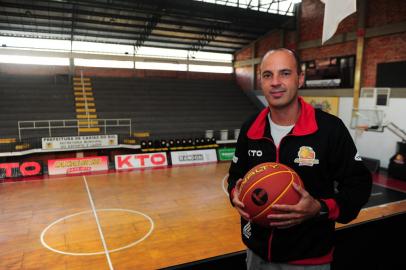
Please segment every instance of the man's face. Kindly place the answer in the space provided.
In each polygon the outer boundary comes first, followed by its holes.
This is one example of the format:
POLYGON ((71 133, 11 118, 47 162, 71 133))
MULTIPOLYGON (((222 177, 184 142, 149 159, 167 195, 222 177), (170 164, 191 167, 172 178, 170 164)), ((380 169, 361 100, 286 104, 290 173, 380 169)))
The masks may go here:
POLYGON ((287 107, 297 100, 298 88, 302 86, 304 82, 304 77, 303 73, 297 75, 297 68, 294 56, 291 52, 283 50, 277 50, 279 51, 274 51, 265 56, 261 65, 261 83, 262 91, 271 109, 282 109, 287 107))

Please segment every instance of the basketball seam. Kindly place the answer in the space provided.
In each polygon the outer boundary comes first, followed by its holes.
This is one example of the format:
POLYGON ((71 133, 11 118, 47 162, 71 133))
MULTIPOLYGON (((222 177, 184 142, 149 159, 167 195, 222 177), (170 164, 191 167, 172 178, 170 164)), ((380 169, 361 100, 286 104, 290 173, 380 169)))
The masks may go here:
MULTIPOLYGON (((288 170, 286 171, 281 171, 275 172, 271 174, 266 175, 258 180, 258 181, 255 182, 255 184, 262 181, 266 178, 277 174, 288 172, 292 174, 292 172, 288 170)), ((254 186, 252 186, 248 188, 243 195, 241 199, 242 202, 245 198, 245 197, 250 190, 254 188, 254 186)), ((242 187, 241 188, 242 190, 242 187)))
POLYGON ((264 212, 266 212, 276 202, 286 193, 291 186, 292 186, 294 177, 293 176, 293 172, 289 171, 291 174, 291 178, 290 182, 287 186, 280 194, 277 198, 258 214, 254 217, 252 218, 257 218, 264 214, 264 212))

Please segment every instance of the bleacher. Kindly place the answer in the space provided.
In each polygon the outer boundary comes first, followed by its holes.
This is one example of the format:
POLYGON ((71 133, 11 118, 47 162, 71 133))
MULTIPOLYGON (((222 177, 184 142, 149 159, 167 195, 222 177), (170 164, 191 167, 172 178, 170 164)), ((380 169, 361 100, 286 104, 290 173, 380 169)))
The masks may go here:
MULTIPOLYGON (((18 121, 74 119, 75 115, 74 110, 74 98, 72 92, 72 86, 66 76, 24 76, 10 75, 2 74, 0 78, 0 138, 18 138, 19 134, 18 129, 18 121)), ((34 131, 28 130, 21 133, 22 138, 27 138, 37 136, 48 136, 49 131, 45 129, 39 129, 34 131)), ((55 130, 52 136, 62 136, 72 131, 60 129, 62 130, 55 130)))
POLYGON ((216 138, 220 130, 232 130, 240 128, 242 121, 257 110, 247 97, 233 81, 207 80, 195 80, 164 78, 96 78, 92 79, 97 112, 100 118, 132 118, 134 132, 148 132, 155 137, 168 137, 186 136, 190 134, 204 135, 205 130, 214 130, 216 138))
MULTIPOLYGON (((203 137, 207 130, 213 130, 215 138, 220 139, 220 130, 229 130, 229 139, 234 139, 234 130, 239 128, 244 119, 258 110, 255 106, 233 81, 209 80, 194 80, 167 78, 116 78, 92 77, 92 83, 98 119, 131 119, 131 130, 126 126, 107 129, 107 134, 117 134, 124 139, 132 134, 143 133, 150 134, 151 139, 164 139, 203 137)), ((33 76, 1 75, 0 80, 0 135, 2 145, 10 142, 15 144, 10 149, 18 149, 18 144, 23 144, 22 149, 40 146, 40 137, 75 136, 79 134, 77 128, 55 128, 50 131, 46 122, 35 122, 35 127, 43 127, 38 129, 18 129, 18 121, 24 121, 76 119, 75 100, 72 83, 67 77, 47 76, 33 76)), ((33 123, 22 123, 20 127, 32 127, 33 123)), ((97 134, 104 134, 104 128, 97 134)), ((96 121, 99 125, 104 121, 96 121)))

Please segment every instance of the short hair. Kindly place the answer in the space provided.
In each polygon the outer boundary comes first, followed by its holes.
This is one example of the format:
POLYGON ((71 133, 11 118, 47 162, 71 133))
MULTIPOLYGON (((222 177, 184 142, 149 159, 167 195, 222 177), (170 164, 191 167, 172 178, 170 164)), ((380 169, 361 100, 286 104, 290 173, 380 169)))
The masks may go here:
POLYGON ((296 69, 298 74, 302 73, 301 62, 301 60, 299 56, 296 52, 297 51, 291 50, 293 49, 285 48, 281 47, 281 48, 272 49, 266 52, 264 56, 262 57, 261 62, 261 66, 265 57, 272 52, 277 51, 287 51, 293 54, 296 64, 296 69))

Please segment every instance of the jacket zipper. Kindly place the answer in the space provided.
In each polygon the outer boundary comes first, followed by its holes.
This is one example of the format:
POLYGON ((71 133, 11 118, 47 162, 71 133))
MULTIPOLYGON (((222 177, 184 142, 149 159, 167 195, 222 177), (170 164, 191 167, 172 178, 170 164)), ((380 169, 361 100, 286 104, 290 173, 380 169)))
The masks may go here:
MULTIPOLYGON (((264 138, 272 142, 274 145, 276 149, 276 162, 280 163, 279 162, 279 154, 280 146, 283 140, 288 136, 290 136, 290 134, 286 134, 281 140, 278 147, 277 145, 276 147, 274 140, 266 137, 264 137, 264 138)), ((272 228, 271 227, 271 231, 268 242, 268 261, 271 262, 272 255, 271 254, 271 247, 273 236, 274 229, 272 228)))

